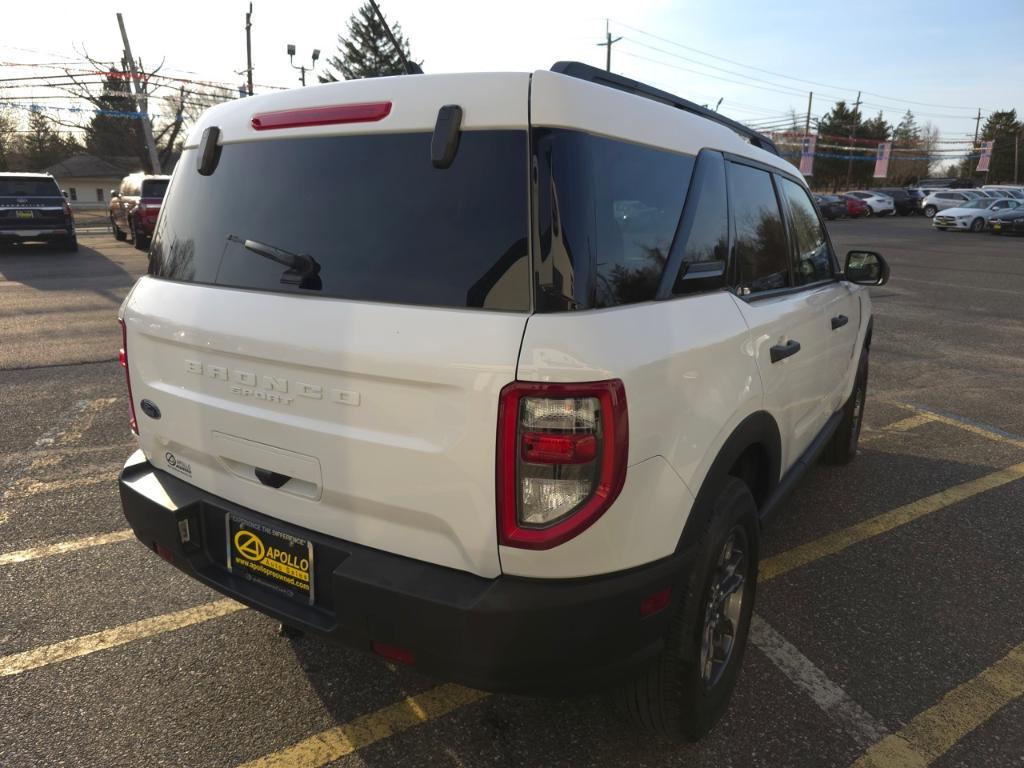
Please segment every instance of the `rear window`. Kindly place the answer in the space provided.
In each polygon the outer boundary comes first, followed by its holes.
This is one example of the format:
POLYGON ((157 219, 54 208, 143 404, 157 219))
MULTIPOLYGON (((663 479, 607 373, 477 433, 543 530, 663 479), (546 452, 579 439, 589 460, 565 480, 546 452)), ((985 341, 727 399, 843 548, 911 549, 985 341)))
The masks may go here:
POLYGON ((13 197, 58 197, 62 194, 54 179, 27 177, 23 178, 15 177, 0 177, 0 197, 8 196, 13 197))
POLYGON ((431 133, 385 134, 266 140, 223 145, 216 170, 208 177, 196 172, 196 149, 185 150, 179 163, 151 247, 149 273, 166 279, 268 291, 381 302, 464 308, 527 311, 531 303, 527 252, 528 168, 526 131, 464 131, 453 164, 447 169, 435 169, 431 162, 431 133))
POLYGON ((169 181, 163 178, 162 180, 143 180, 141 197, 150 198, 163 198, 166 192, 169 181))

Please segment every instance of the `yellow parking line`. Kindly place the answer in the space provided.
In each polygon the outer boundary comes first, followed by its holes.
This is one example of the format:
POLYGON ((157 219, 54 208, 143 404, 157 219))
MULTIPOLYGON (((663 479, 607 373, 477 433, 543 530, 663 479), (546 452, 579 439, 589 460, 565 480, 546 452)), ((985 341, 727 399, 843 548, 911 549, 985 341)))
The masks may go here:
POLYGON ((786 551, 762 562, 759 571, 759 579, 766 582, 789 571, 827 556, 835 554, 855 544, 874 537, 954 504, 1024 477, 1024 462, 960 484, 899 507, 844 529, 786 551))
POLYGON ((112 470, 105 472, 50 481, 38 481, 27 479, 17 482, 8 489, 3 496, 3 502, 22 499, 41 494, 55 492, 90 485, 109 483, 112 488, 116 488, 116 471, 112 470))
POLYGON ((955 418, 916 406, 903 403, 895 403, 899 407, 912 411, 921 416, 928 416, 929 420, 952 426, 970 433, 978 435, 990 440, 1007 444, 1020 448, 1024 448, 1024 440, 1013 437, 988 428, 983 425, 955 418))
POLYGON ((133 538, 133 533, 130 528, 108 533, 78 538, 43 546, 0 554, 0 566, 23 562, 66 553, 127 540, 133 538))
POLYGON ((879 439, 891 433, 902 432, 909 431, 936 420, 930 413, 918 413, 873 431, 868 434, 863 434, 860 438, 860 442, 868 442, 879 439))
POLYGON ((245 606, 230 599, 222 599, 196 607, 146 619, 0 658, 0 677, 14 675, 38 668, 80 657, 163 633, 179 629, 242 610, 245 606))
POLYGON ((246 763, 240 768, 317 768, 399 733, 445 715, 455 710, 485 698, 489 694, 453 684, 445 684, 340 725, 324 730, 293 745, 246 763))
POLYGON ((945 695, 939 702, 915 717, 902 729, 878 742, 853 764, 853 768, 924 768, 946 753, 958 741, 985 722, 1010 702, 1024 695, 1024 643, 1020 643, 1001 659, 974 678, 962 684, 945 695))

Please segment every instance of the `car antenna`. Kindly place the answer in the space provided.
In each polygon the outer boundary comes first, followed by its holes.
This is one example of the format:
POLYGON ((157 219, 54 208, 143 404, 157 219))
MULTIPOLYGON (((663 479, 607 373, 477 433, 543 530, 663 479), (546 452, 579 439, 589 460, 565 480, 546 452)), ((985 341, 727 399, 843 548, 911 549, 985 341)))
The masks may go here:
POLYGON ((392 31, 375 0, 367 0, 374 10, 388 37, 402 61, 407 74, 423 74, 422 68, 415 62, 410 62, 396 40, 392 31))

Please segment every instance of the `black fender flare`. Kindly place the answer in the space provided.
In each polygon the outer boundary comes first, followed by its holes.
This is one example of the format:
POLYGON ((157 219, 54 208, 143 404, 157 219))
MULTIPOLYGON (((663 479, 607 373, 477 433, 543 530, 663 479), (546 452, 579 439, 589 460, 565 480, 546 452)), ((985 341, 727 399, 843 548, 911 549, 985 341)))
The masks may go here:
POLYGON ((727 438, 704 478, 683 529, 677 547, 677 552, 684 552, 696 546, 732 467, 744 452, 754 445, 760 445, 765 451, 769 459, 768 478, 769 487, 763 490, 761 502, 768 498, 779 482, 781 466, 781 438, 779 429, 773 417, 765 411, 757 411, 744 419, 727 438))

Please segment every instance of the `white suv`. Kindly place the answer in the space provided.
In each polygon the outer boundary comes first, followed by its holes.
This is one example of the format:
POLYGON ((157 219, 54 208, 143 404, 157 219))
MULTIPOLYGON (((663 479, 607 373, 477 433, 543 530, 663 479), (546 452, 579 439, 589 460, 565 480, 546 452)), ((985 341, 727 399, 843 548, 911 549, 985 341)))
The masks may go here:
POLYGON ((439 677, 490 690, 531 693, 616 686, 641 725, 700 737, 724 709, 741 663, 754 600, 761 525, 819 453, 840 464, 855 454, 865 399, 872 316, 867 286, 885 283, 889 268, 874 252, 851 252, 842 271, 802 177, 762 136, 690 102, 584 65, 564 63, 535 73, 404 76, 330 84, 245 99, 211 108, 188 138, 153 236, 149 269, 122 305, 123 355, 139 445, 119 480, 124 511, 140 540, 194 578, 297 629, 313 631, 439 677))

